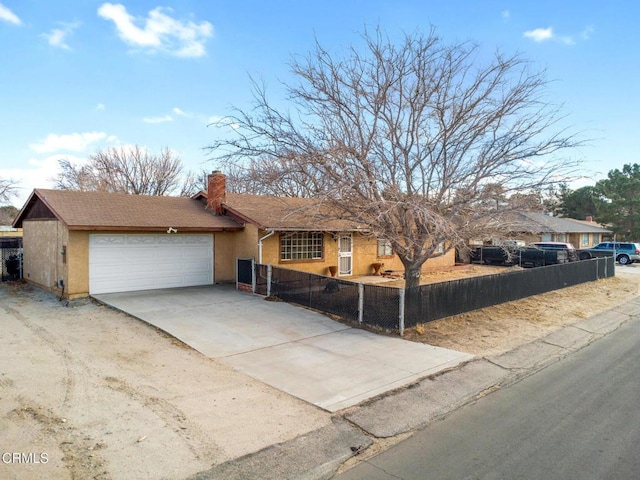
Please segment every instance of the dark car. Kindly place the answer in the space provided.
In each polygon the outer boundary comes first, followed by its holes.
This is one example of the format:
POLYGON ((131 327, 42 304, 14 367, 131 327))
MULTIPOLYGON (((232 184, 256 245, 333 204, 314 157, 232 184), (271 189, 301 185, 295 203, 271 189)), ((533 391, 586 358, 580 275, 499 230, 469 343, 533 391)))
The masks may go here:
POLYGON ((578 253, 581 260, 585 260, 597 257, 614 256, 615 254, 616 261, 623 265, 635 262, 640 262, 640 244, 631 242, 601 242, 593 247, 584 249, 580 249, 578 253))
POLYGON ((573 245, 573 244, 565 242, 535 242, 529 245, 544 250, 562 250, 566 251, 567 255, 567 261, 571 262, 579 259, 578 253, 573 245))

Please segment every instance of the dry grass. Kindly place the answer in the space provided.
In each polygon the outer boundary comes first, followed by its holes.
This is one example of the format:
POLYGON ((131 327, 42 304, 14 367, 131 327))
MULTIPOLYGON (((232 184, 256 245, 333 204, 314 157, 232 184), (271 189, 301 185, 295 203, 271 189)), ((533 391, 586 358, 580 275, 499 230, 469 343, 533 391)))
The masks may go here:
MULTIPOLYGON (((420 325, 406 330, 404 338, 474 354, 479 356, 498 354, 539 338, 556 329, 607 310, 638 295, 640 284, 640 275, 623 275, 563 289, 454 316, 420 325)), ((474 266, 471 274, 483 274, 474 266)), ((446 279, 456 278, 453 273, 449 272, 446 279)))
MULTIPOLYGON (((491 275, 508 272, 521 268, 517 266, 509 267, 469 264, 452 267, 444 268, 424 273, 421 275, 420 284, 422 285, 436 283, 451 280, 487 275, 491 275)), ((404 279, 398 277, 397 279, 382 283, 380 285, 395 287, 405 287, 404 279)))

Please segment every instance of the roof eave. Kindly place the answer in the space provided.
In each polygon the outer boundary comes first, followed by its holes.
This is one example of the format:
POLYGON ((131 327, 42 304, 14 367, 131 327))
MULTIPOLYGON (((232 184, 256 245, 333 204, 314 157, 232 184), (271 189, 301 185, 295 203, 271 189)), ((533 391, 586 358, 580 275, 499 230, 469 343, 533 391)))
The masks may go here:
POLYGON ((299 231, 310 232, 316 232, 320 231, 325 232, 350 232, 355 233, 359 232, 363 233, 367 233, 371 230, 364 228, 334 228, 332 227, 324 228, 316 226, 314 227, 285 227, 271 226, 269 227, 260 227, 261 230, 270 231, 295 232, 299 231))
POLYGON ((210 233, 236 231, 240 231, 244 228, 240 226, 208 227, 191 227, 169 226, 116 226, 94 225, 70 225, 66 227, 71 231, 108 231, 137 232, 167 232, 170 227, 180 233, 196 233, 200 232, 205 233, 210 233))
POLYGON ((22 228, 22 224, 25 216, 29 209, 33 200, 34 201, 34 197, 42 202, 53 214, 57 220, 61 222, 68 227, 66 223, 51 205, 47 202, 45 197, 41 195, 38 189, 34 189, 31 193, 27 200, 20 211, 15 218, 12 224, 13 228, 22 228))

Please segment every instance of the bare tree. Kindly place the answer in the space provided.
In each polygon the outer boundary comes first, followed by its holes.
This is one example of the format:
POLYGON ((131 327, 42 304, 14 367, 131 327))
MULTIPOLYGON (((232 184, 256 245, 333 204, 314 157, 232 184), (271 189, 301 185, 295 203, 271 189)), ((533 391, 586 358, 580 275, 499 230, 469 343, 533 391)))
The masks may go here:
POLYGON ((16 197, 17 191, 17 182, 10 179, 0 179, 0 204, 5 204, 10 202, 12 198, 16 197))
MULTIPOLYGON (((188 188, 182 176, 182 162, 169 148, 162 149, 159 155, 150 154, 145 148, 136 145, 132 147, 115 147, 95 153, 89 157, 88 163, 77 166, 66 160, 60 160, 61 173, 54 179, 56 188, 85 191, 95 190, 108 192, 144 195, 167 195, 185 192, 188 188)), ((187 174, 187 183, 191 180, 187 174)))
POLYGON ((341 217, 369 226, 371 234, 389 241, 405 267, 406 287, 418 286, 421 266, 444 245, 445 250, 464 244, 465 239, 489 235, 496 230, 508 230, 496 205, 494 184, 500 184, 501 195, 533 191, 546 184, 561 181, 574 163, 556 154, 579 143, 559 127, 560 109, 549 104, 543 96, 547 83, 544 72, 532 72, 528 61, 497 52, 487 64, 479 64, 479 47, 469 43, 446 44, 431 30, 429 34, 405 35, 397 45, 380 32, 363 32, 363 53, 353 46, 343 58, 335 58, 319 44, 305 59, 294 59, 290 67, 300 83, 286 86, 292 111, 281 111, 268 101, 264 87, 254 82, 254 105, 250 111, 238 110, 226 121, 234 123, 234 134, 207 147, 222 168, 231 167, 257 171, 282 168, 301 185, 323 182, 315 194, 341 217))
POLYGON ((238 193, 243 193, 289 197, 316 197, 329 188, 328 180, 316 170, 311 168, 314 164, 310 163, 301 166, 300 161, 285 157, 265 159, 249 159, 243 164, 226 164, 226 171, 229 190, 238 193), (300 171, 301 167, 307 170, 300 171))

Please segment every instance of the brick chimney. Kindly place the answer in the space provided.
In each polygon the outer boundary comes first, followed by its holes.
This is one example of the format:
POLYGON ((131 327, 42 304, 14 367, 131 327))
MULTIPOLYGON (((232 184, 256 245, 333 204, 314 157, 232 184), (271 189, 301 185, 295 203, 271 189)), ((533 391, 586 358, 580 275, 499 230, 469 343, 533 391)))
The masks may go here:
POLYGON ((589 222, 593 222, 593 217, 591 215, 587 215, 589 216, 586 216, 586 221, 589 222))
POLYGON ((223 209, 222 205, 225 201, 226 187, 226 177, 221 171, 214 171, 207 176, 207 207, 217 215, 223 215, 223 209))

